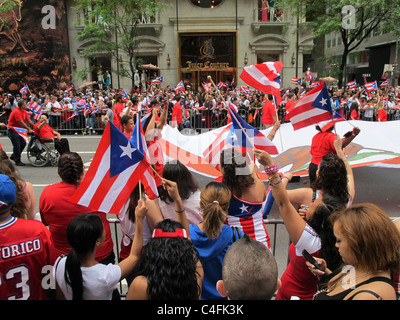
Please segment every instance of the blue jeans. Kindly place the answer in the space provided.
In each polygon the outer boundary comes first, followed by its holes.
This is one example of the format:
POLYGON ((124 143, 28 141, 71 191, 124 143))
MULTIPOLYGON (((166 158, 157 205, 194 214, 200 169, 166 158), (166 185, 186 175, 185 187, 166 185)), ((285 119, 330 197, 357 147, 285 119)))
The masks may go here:
POLYGON ((8 128, 7 133, 7 134, 12 143, 13 147, 13 152, 10 158, 13 159, 16 163, 21 162, 21 154, 26 145, 26 143, 24 139, 17 133, 13 130, 8 128))

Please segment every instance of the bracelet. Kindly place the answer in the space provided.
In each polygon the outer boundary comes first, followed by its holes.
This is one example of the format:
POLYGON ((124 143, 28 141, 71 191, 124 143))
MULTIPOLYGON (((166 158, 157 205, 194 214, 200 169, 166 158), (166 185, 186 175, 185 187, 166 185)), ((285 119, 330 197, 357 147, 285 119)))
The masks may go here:
POLYGON ((267 175, 272 175, 278 172, 278 166, 276 165, 272 165, 264 167, 264 170, 267 175))
POLYGON ((177 213, 184 213, 185 211, 185 209, 184 209, 180 211, 176 210, 174 211, 177 213))
POLYGON ((280 178, 280 180, 278 182, 274 183, 271 182, 269 183, 271 186, 276 188, 278 184, 282 183, 282 178, 280 178))

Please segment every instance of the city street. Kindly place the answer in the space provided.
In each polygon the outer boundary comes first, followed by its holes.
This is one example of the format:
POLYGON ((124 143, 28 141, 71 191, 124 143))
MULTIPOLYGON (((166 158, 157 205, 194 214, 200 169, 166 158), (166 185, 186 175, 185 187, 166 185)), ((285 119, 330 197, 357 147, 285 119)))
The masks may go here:
MULTIPOLYGON (((390 217, 400 217, 400 198, 397 196, 400 189, 400 169, 369 167, 360 167, 354 169, 356 189, 355 203, 366 202, 371 202, 378 205, 384 209, 390 217)), ((59 182, 60 180, 57 174, 57 168, 49 166, 37 168, 30 165, 24 152, 21 160, 27 165, 23 167, 17 167, 23 179, 27 180, 33 184, 37 200, 37 207, 38 209, 40 195, 43 189, 46 185, 59 182)), ((77 151, 81 156, 87 169, 95 152, 101 137, 97 135, 91 136, 65 136, 70 142, 71 151, 77 151)), ((285 226, 281 223, 277 225, 277 231, 275 255, 278 263, 280 274, 284 272, 287 261, 287 250, 289 241, 285 226)), ((11 156, 11 143, 7 136, 1 136, 0 142, 6 152, 11 156)), ((299 182, 289 183, 288 188, 293 189, 308 186, 308 182, 306 178, 301 178, 299 182)), ((272 222, 281 220, 277 206, 275 204, 269 217, 272 222)), ((195 174, 195 176, 201 187, 202 187, 211 180, 208 178, 195 174)), ((271 243, 274 236, 274 224, 266 226, 271 236, 271 243)), ((116 217, 110 215, 111 219, 116 217)))

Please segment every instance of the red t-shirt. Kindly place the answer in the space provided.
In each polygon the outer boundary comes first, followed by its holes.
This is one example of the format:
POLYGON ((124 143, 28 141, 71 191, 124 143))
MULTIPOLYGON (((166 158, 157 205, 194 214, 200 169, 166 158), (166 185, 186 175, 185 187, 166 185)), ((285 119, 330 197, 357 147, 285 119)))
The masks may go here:
POLYGON ((9 117, 8 123, 8 127, 15 127, 24 128, 19 124, 19 120, 20 121, 24 122, 29 119, 29 114, 24 110, 19 109, 21 108, 15 108, 11 113, 9 117))
POLYGON ((126 106, 122 103, 118 102, 117 104, 116 102, 115 111, 117 114, 120 119, 120 116, 119 116, 123 111, 125 107, 126 106))
POLYGON ((46 123, 41 129, 38 128, 41 123, 40 122, 36 122, 38 123, 35 123, 33 129, 35 134, 40 138, 50 138, 54 141, 55 137, 53 133, 54 130, 46 123))
POLYGON ((320 163, 321 158, 325 155, 329 153, 332 153, 336 154, 336 152, 333 143, 336 137, 334 133, 332 132, 319 132, 313 137, 311 145, 310 153, 312 157, 311 163, 313 163, 317 165, 320 163))
POLYGON ((387 121, 387 114, 386 109, 385 111, 382 107, 382 109, 380 109, 378 113, 377 120, 383 121, 381 122, 387 121))
POLYGON ((274 104, 270 101, 269 100, 264 103, 262 111, 263 112, 262 119, 262 123, 265 125, 269 125, 274 124, 274 120, 273 116, 275 113, 275 109, 274 104))
POLYGON ((355 120, 359 120, 359 115, 357 111, 358 110, 354 110, 351 112, 351 116, 350 114, 351 118, 353 118, 355 120))
POLYGON ((56 251, 57 256, 64 254, 68 254, 71 248, 67 240, 66 235, 67 226, 73 218, 81 214, 91 212, 98 214, 102 221, 106 234, 106 238, 103 244, 97 249, 95 258, 98 262, 108 257, 113 249, 113 244, 110 227, 105 213, 100 212, 96 212, 86 207, 68 201, 76 190, 76 185, 62 182, 51 185, 46 186, 41 194, 39 204, 39 209, 42 221, 50 230, 56 251))
POLYGON ((42 279, 50 274, 51 268, 54 264, 56 259, 55 251, 50 232, 40 221, 32 220, 28 220, 12 217, 4 223, 0 225, 0 300, 17 299, 40 300, 47 300, 47 296, 43 290, 42 279), (48 265, 48 269, 42 268, 48 265))
POLYGON ((179 125, 182 121, 183 116, 182 115, 182 110, 180 104, 177 102, 176 102, 173 107, 172 116, 172 121, 174 121, 176 116, 177 125, 178 123, 179 125))

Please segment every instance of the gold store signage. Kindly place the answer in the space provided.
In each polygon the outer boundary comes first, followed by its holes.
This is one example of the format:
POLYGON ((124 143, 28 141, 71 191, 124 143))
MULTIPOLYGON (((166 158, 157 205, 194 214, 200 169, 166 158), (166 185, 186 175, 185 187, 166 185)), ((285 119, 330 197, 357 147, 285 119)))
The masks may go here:
POLYGON ((204 69, 211 69, 222 70, 228 68, 229 68, 229 63, 219 62, 214 62, 206 61, 203 63, 188 61, 186 61, 188 71, 194 71, 204 69))

